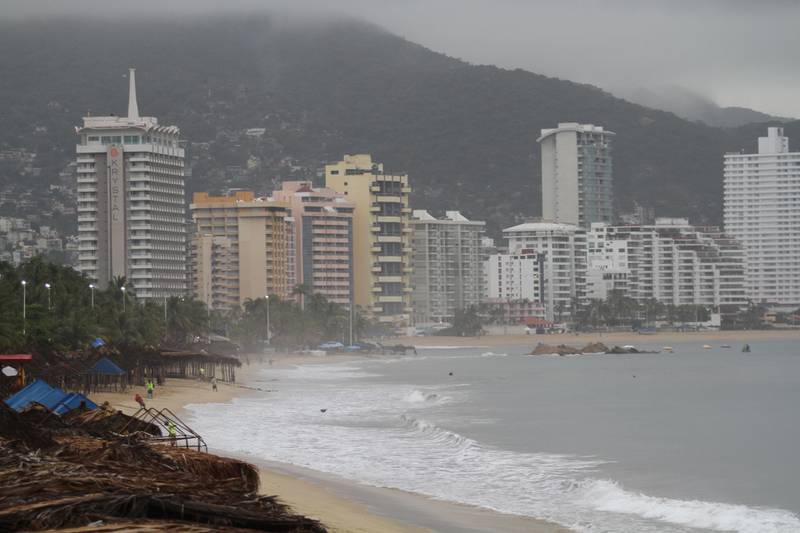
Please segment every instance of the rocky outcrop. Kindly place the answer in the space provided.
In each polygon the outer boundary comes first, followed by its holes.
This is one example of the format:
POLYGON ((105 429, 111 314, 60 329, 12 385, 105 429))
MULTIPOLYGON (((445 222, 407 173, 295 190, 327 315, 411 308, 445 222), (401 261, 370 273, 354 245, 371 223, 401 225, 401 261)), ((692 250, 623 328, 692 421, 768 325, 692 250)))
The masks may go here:
POLYGON ((615 346, 606 352, 612 354, 647 354, 660 353, 656 351, 652 351, 640 350, 634 347, 625 347, 615 346))
POLYGON ((569 355, 582 353, 577 348, 563 344, 555 346, 549 345, 539 342, 530 355, 569 355))
POLYGON ((600 342, 589 343, 581 349, 572 346, 561 344, 556 346, 545 344, 540 342, 529 355, 558 355, 562 356, 569 355, 585 355, 608 354, 638 354, 659 353, 657 352, 640 350, 634 347, 627 347, 615 346, 611 348, 600 342))
POLYGON ((608 352, 609 348, 604 344, 600 342, 588 343, 583 349, 582 349, 580 353, 585 354, 604 354, 608 352))

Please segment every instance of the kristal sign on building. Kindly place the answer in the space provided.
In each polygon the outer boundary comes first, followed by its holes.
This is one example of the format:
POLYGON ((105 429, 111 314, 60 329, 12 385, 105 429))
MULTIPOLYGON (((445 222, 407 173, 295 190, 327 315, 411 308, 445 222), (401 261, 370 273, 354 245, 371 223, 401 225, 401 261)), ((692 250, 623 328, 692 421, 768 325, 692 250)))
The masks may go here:
POLYGON ((180 142, 179 129, 174 126, 160 126, 156 118, 139 116, 134 69, 130 69, 128 113, 126 117, 108 116, 84 117, 83 126, 75 129, 80 139, 77 148, 78 233, 79 237, 79 270, 100 287, 105 287, 116 278, 125 278, 137 297, 145 299, 183 295, 186 291, 186 244, 184 178, 185 154, 180 142))

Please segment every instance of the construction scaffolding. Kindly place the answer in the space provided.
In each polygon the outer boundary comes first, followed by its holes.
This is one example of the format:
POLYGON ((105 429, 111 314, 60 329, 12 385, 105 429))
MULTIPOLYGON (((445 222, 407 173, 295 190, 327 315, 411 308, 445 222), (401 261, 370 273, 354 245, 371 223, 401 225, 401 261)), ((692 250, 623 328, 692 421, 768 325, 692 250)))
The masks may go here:
POLYGON ((142 433, 147 441, 159 443, 167 443, 173 446, 195 449, 207 453, 207 446, 203 438, 193 430, 173 412, 167 408, 158 409, 150 408, 140 408, 122 429, 119 433, 126 435, 137 433, 142 433), (144 430, 154 426, 158 427, 161 435, 156 435, 144 430))

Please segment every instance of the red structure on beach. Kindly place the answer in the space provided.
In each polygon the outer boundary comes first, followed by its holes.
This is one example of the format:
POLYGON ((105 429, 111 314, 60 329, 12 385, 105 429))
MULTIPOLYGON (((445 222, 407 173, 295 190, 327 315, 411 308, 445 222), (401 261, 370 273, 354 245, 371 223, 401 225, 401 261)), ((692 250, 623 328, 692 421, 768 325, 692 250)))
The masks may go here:
POLYGON ((17 391, 24 387, 25 383, 25 371, 24 364, 32 361, 33 356, 30 354, 5 354, 0 356, 0 393, 4 396, 17 391), (12 368, 14 371, 11 376, 5 372, 8 367, 12 368))

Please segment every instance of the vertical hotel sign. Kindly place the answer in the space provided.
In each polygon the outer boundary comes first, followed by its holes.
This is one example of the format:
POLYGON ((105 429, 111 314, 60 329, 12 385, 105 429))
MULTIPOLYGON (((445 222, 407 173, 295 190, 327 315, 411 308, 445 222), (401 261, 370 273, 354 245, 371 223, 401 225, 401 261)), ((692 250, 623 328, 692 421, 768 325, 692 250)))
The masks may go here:
POLYGON ((112 278, 116 276, 126 276, 126 255, 125 186, 123 152, 122 146, 111 144, 107 151, 108 209, 109 229, 108 227, 110 258, 110 271, 112 278))

